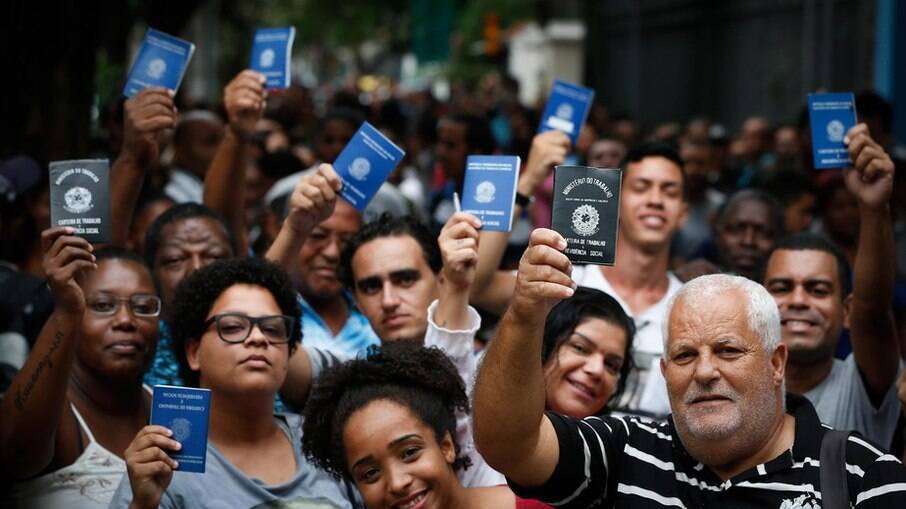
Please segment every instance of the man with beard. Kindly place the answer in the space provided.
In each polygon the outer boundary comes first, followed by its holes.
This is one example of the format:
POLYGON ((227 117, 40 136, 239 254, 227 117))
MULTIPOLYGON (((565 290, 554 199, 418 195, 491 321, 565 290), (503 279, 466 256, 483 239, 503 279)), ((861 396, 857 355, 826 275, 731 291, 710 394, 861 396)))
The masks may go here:
POLYGON ((780 241, 768 260, 763 284, 775 299, 781 313, 783 340, 790 352, 785 382, 789 391, 805 395, 811 400, 823 422, 841 429, 854 429, 885 446, 890 447, 898 416, 895 382, 900 363, 897 336, 891 310, 894 289, 895 259, 889 201, 893 186, 894 168, 890 158, 869 135, 865 124, 858 124, 847 133, 849 154, 856 168, 846 170, 844 176, 847 188, 857 199, 861 224, 851 293, 849 265, 839 249, 824 238, 808 234, 794 235, 780 241), (834 353, 842 328, 849 328, 853 351, 845 361, 834 359, 834 353))
MULTIPOLYGON (((517 496, 538 499, 558 507, 789 507, 814 508, 822 506, 821 467, 821 443, 826 433, 808 399, 784 392, 784 373, 789 350, 781 341, 779 311, 764 288, 749 279, 726 275, 703 276, 686 284, 668 304, 664 354, 660 364, 667 386, 673 417, 657 424, 635 417, 592 416, 581 420, 544 411, 544 376, 540 362, 541 332, 546 315, 557 302, 572 295, 576 286, 570 277, 571 265, 564 252, 566 241, 556 232, 540 229, 533 232, 529 248, 521 260, 512 303, 480 369, 474 397, 474 429, 477 448, 490 465, 504 473, 517 496)), ((893 457, 855 435, 844 441, 846 476, 850 504, 861 508, 902 506, 906 501, 906 469, 893 457)))

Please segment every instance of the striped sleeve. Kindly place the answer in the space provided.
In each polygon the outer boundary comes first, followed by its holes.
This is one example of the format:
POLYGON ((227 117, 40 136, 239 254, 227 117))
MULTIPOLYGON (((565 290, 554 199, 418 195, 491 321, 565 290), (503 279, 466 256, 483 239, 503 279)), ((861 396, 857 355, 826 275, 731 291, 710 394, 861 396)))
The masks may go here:
POLYGON ((850 436, 847 450, 847 469, 850 474, 861 474, 861 482, 855 498, 851 492, 851 500, 854 500, 856 509, 892 508, 906 508, 906 467, 895 457, 879 449, 872 443, 856 435, 850 436), (869 456, 875 459, 870 462, 862 462, 863 468, 859 470, 849 464, 854 456, 869 456))
POLYGON ((511 487, 517 496, 541 500, 555 507, 572 508, 587 507, 598 500, 609 497, 615 485, 616 474, 609 471, 609 466, 614 464, 614 451, 621 450, 626 440, 626 429, 615 420, 610 418, 591 418, 580 420, 552 413, 546 413, 556 432, 560 451, 557 466, 548 481, 540 486, 528 488, 517 485, 512 480, 508 480, 511 487))

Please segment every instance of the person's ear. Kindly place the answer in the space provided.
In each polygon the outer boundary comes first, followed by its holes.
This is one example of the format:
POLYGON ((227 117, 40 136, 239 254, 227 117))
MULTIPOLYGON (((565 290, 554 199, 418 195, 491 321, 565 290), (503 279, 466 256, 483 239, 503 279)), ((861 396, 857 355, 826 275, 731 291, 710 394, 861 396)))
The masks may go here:
POLYGON ((852 312, 853 298, 853 294, 851 293, 843 299, 843 327, 849 330, 850 326, 850 317, 852 312))
POLYGON ((190 339, 185 343, 185 353, 188 365, 194 371, 200 371, 200 364, 198 358, 198 351, 200 347, 200 339, 196 340, 190 339))
POLYGON ((779 387, 784 383, 785 371, 788 355, 787 345, 781 342, 775 348, 771 357, 772 377, 775 386, 779 387))
POLYGON ((446 462, 451 465, 455 462, 456 458, 456 449, 451 435, 448 430, 444 435, 444 436, 439 445, 443 456, 446 462))

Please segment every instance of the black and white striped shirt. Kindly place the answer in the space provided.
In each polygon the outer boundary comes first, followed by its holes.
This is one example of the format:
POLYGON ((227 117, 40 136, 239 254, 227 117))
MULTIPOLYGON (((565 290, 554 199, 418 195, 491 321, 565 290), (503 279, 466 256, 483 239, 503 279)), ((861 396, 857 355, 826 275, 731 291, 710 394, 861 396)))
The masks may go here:
MULTIPOLYGON (((649 423, 637 418, 591 417, 582 420, 548 413, 558 436, 560 451, 559 461, 550 479, 542 486, 529 489, 510 483, 517 495, 544 501, 557 507, 596 508, 614 507, 647 508, 702 508, 706 507, 816 509, 821 507, 819 472, 820 442, 827 428, 821 425, 811 404, 804 397, 788 395, 787 411, 794 416, 796 424, 794 446, 776 458, 722 482, 711 470, 690 456, 677 436, 671 419, 658 423, 649 423)), ((846 450, 846 465, 851 503, 856 508, 906 508, 906 468, 894 457, 863 438, 850 436, 846 450)))

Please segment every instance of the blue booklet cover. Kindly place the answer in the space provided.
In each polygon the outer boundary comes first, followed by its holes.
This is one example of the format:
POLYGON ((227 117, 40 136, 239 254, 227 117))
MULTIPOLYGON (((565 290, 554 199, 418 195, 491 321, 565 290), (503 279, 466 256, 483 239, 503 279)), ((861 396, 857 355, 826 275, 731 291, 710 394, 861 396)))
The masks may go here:
POLYGON ((369 123, 365 121, 353 136, 334 162, 334 167, 343 183, 340 195, 361 213, 387 178, 406 153, 369 123))
POLYGON ((289 87, 291 75, 290 71, 291 53, 295 35, 295 27, 287 27, 283 28, 261 28, 256 30, 251 53, 251 69, 262 74, 266 77, 266 88, 277 89, 289 87))
POLYGON ((165 451, 174 459, 179 462, 178 471, 205 473, 208 436, 208 425, 210 406, 210 390, 164 385, 154 385, 151 412, 151 424, 163 426, 171 430, 173 434, 171 438, 181 443, 182 447, 179 451, 165 451))
POLYGON ((574 146, 581 129, 584 124, 590 109, 594 96, 594 90, 560 80, 555 80, 541 120, 539 132, 545 132, 551 130, 560 130, 569 136, 574 146))
POLYGON ((470 155, 467 159, 466 171, 464 181, 462 203, 462 210, 478 217, 481 221, 483 230, 509 232, 512 227, 512 216, 516 191, 516 186, 520 165, 520 158, 516 156, 496 156, 470 155))
POLYGON ((843 168, 851 165, 846 147, 843 142, 846 132, 857 123, 854 97, 852 93, 822 93, 808 95, 808 108, 810 120, 814 165, 816 169, 843 168))
POLYGON ((149 28, 146 33, 141 47, 134 61, 124 88, 123 95, 131 97, 143 89, 152 86, 164 87, 174 91, 178 89, 195 49, 195 44, 159 31, 149 28))

